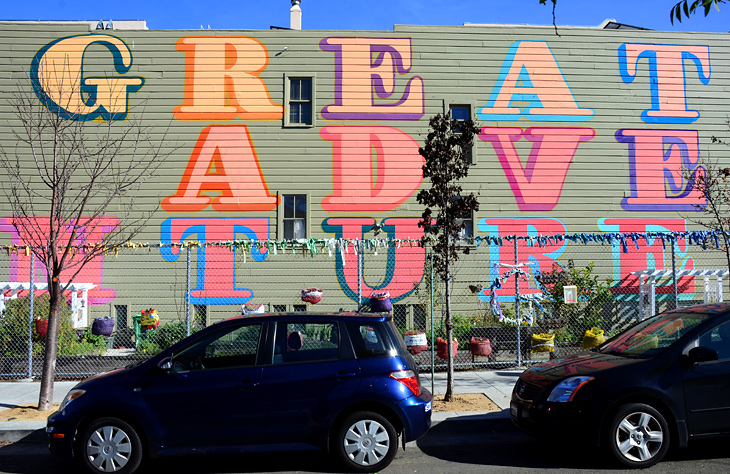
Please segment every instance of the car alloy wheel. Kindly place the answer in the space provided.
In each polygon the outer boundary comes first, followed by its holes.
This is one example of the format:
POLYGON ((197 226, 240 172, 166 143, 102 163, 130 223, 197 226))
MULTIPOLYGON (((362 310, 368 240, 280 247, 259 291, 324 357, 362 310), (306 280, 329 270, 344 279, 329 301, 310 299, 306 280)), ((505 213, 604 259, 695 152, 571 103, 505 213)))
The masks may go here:
POLYGON ((119 474, 129 474, 138 468, 142 458, 142 446, 139 436, 131 426, 121 419, 111 418, 102 418, 89 425, 80 441, 81 456, 80 460, 86 470, 93 473, 106 472, 113 472, 119 474))
POLYGON ((342 423, 336 440, 338 453, 340 458, 349 469, 360 472, 372 472, 381 470, 391 463, 397 451, 397 435, 393 426, 388 420, 379 414, 368 412, 358 412, 347 417, 342 423))
POLYGON ((668 450, 670 439, 668 426, 662 414, 650 405, 636 403, 623 406, 616 413, 611 424, 610 441, 610 447, 615 457, 623 464, 630 467, 639 468, 647 467, 655 464, 663 458, 668 450))

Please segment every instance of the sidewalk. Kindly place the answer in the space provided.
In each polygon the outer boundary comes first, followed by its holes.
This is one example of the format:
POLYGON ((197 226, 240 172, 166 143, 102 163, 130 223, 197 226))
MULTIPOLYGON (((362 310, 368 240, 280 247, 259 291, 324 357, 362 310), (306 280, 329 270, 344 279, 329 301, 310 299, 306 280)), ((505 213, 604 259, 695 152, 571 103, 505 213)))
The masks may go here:
MULTIPOLYGON (((461 416, 492 418, 509 417, 509 401, 512 389, 522 370, 504 370, 502 371, 458 371, 454 373, 455 393, 482 393, 500 407, 501 411, 485 413, 477 412, 433 412, 432 419, 434 423, 461 416)), ((0 422, 0 442, 15 442, 19 441, 43 444, 47 442, 45 432, 45 421, 11 421, 9 422, 0 422)), ((0 411, 22 405, 37 404, 41 382, 0 382, 0 411)), ((54 383, 54 403, 60 403, 68 391, 78 382, 68 381, 54 383)), ((435 398, 444 395, 446 388, 446 373, 436 373, 433 380, 435 398)), ((430 373, 421 373, 423 387, 431 391, 432 384, 430 373)))

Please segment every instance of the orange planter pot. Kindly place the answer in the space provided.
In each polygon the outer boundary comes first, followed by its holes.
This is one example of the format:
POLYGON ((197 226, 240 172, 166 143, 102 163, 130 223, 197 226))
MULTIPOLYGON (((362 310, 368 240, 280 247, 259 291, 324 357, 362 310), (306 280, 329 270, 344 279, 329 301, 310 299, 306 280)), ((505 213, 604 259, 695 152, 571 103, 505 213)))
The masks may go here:
POLYGON ((428 349, 428 345, 426 335, 425 333, 418 333, 416 334, 405 334, 404 339, 405 343, 409 351, 414 355, 415 355, 428 349))
MULTIPOLYGON (((439 358, 446 359, 448 358, 447 349, 447 342, 444 340, 439 340, 437 343, 437 355, 439 358)), ((458 341, 454 340, 452 346, 452 356, 455 356, 458 350, 458 341)))
POLYGON ((41 338, 45 338, 47 333, 48 324, 48 320, 46 319, 36 319, 35 322, 35 328, 36 332, 41 338))
POLYGON ((470 342, 470 346, 471 354, 475 356, 488 356, 492 354, 492 350, 490 341, 488 339, 484 341, 476 341, 474 337, 470 342))

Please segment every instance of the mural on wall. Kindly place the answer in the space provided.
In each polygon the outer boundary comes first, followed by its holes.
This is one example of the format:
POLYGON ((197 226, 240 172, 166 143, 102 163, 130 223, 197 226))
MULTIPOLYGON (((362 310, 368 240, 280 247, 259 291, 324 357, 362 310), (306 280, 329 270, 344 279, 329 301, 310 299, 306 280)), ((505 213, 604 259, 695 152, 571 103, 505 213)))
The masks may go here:
MULTIPOLYGON (((261 40, 245 36, 184 36, 174 44, 185 60, 183 97, 171 113, 174 120, 201 122, 202 129, 175 192, 160 202, 163 212, 179 214, 160 224, 161 243, 172 244, 194 236, 203 243, 243 237, 253 240, 269 240, 272 214, 281 202, 270 192, 247 121, 282 121, 285 105, 275 103, 261 74, 268 67, 270 54, 261 40), (220 217, 194 217, 203 209, 219 213, 220 217), (236 212, 254 213, 245 217, 229 217, 236 212), (236 119, 236 124, 211 124, 236 119)), ((352 214, 394 212, 417 192, 423 183, 418 140, 400 128, 362 121, 426 122, 425 100, 428 86, 412 61, 417 50, 411 38, 332 36, 319 41, 320 54, 332 57, 333 95, 320 110, 321 119, 343 121, 320 128, 318 137, 332 147, 332 193, 321 199, 321 209, 334 215, 321 221, 321 230, 339 239, 363 239, 376 225, 376 219, 352 214)), ((570 231, 563 222, 545 215, 560 206, 562 190, 582 146, 598 136, 595 128, 576 125, 596 118, 596 112, 574 95, 569 81, 547 41, 519 40, 507 47, 495 83, 485 85, 476 117, 485 123, 478 138, 495 152, 519 211, 536 215, 480 218, 476 230, 490 236, 565 234, 570 231), (520 156, 520 139, 530 143, 528 156, 520 156), (520 126, 520 121, 537 122, 540 126, 520 126)), ((680 167, 699 174, 699 130, 666 130, 666 125, 689 124, 701 118, 687 97, 688 80, 707 85, 710 79, 709 46, 625 43, 617 48, 618 73, 624 89, 647 88, 650 100, 640 119, 658 128, 614 130, 617 155, 627 154, 629 175, 624 198, 618 204, 627 212, 670 212, 694 210, 704 202, 680 173, 680 167)), ((40 100, 55 113, 74 120, 115 119, 127 117, 130 96, 145 84, 144 78, 130 75, 133 54, 125 42, 111 35, 97 34, 60 38, 42 47, 32 60, 31 81, 40 100), (94 44, 110 51, 110 69, 117 73, 108 80, 84 76, 84 51, 94 44), (49 80, 46 72, 72 71, 65 81, 49 80), (69 87, 80 92, 64 96, 69 87)), ((197 282, 190 299, 193 304, 242 304, 252 299, 252 289, 235 287, 235 252, 217 248, 197 248, 197 282)), ((416 246, 397 246, 389 251, 383 280, 365 283, 370 290, 388 290, 396 302, 406 297, 422 277, 423 249, 416 246), (419 261, 420 267, 398 263, 419 261)), ((653 241, 637 244, 642 257, 639 264, 613 251, 613 266, 618 292, 637 293, 639 288, 625 276, 639 267, 663 269, 669 263, 664 244, 653 241)), ((644 232, 652 230, 686 231, 685 219, 608 217, 598 220, 596 227, 600 232, 644 232)), ((568 250, 565 240, 541 247, 518 242, 519 259, 532 263, 529 283, 520 292, 535 293, 534 272, 551 268, 568 250)), ((344 295, 357 299, 357 267, 354 254, 337 254, 333 268, 344 295)), ((386 217, 379 226, 391 239, 419 239, 418 217, 386 217)), ((490 249, 490 262, 514 263, 514 247, 493 245, 490 249)), ((92 303, 110 300, 101 287, 101 273, 85 277, 100 284, 93 294, 92 303)), ((682 257, 682 268, 693 268, 694 260, 678 244, 674 251, 682 257)), ((13 261, 10 278, 23 279, 23 257, 13 261)), ((169 262, 179 259, 179 248, 162 247, 162 257, 169 262)), ((684 278, 681 287, 687 294, 694 294, 694 278, 684 278)), ((505 282, 503 301, 514 297, 514 281, 505 282)), ((264 247, 253 252, 256 263, 268 256, 264 247)), ((9 233, 6 217, 2 230, 9 233)))
MULTIPOLYGON (((93 305, 106 304, 115 299, 116 291, 110 288, 104 288, 103 281, 104 256, 99 256, 84 265, 74 279, 74 283, 89 283, 96 286, 88 292, 88 303, 93 305)), ((76 229, 78 241, 83 245, 94 246, 101 243, 104 235, 113 231, 119 225, 119 220, 114 216, 98 218, 95 225, 76 229)), ((22 219, 17 217, 5 217, 0 219, 0 232, 10 233, 12 245, 25 245, 26 240, 22 233, 27 229, 50 229, 49 217, 34 217, 36 223, 32 224, 20 225, 17 229, 13 222, 22 219)), ((11 253, 10 258, 10 271, 8 277, 8 282, 30 282, 31 258, 30 254, 11 253)), ((62 273, 60 279, 62 283, 66 283, 76 270, 73 263, 79 261, 83 254, 83 249, 71 258, 70 263, 62 273)), ((47 283, 47 272, 44 264, 36 259, 33 277, 34 283, 47 283)), ((59 228, 60 231, 71 231, 71 224, 65 228, 59 228)), ((62 241, 64 237, 62 233, 59 237, 62 241)), ((19 296, 24 296, 23 292, 19 292, 19 296)))
MULTIPOLYGON (((231 241, 244 237, 253 240, 269 241, 269 219, 264 217, 248 217, 232 218, 223 217, 219 218, 169 218, 161 224, 161 243, 169 246, 161 246, 161 252, 166 261, 173 262, 180 258, 181 248, 168 245, 173 243, 182 244, 186 238, 195 235, 200 243, 231 241)), ((235 271, 237 258, 241 258, 236 251, 213 246, 200 246, 196 248, 197 254, 196 285, 190 290, 190 304, 240 305, 249 302, 253 296, 253 289, 236 287, 237 280, 235 271)), ((252 251, 253 261, 263 261, 267 255, 267 248, 263 246, 252 251)))
POLYGON ((129 110, 129 94, 137 92, 145 83, 144 77, 125 75, 132 67, 132 52, 124 41, 112 35, 87 34, 62 38, 53 41, 41 48, 31 62, 30 77, 35 93, 44 105, 63 118, 74 120, 122 120, 126 118, 129 110), (118 75, 107 75, 103 77, 85 76, 84 71, 84 54, 94 45, 104 46, 111 55, 111 69, 118 75))
POLYGON ((321 111, 321 117, 326 120, 386 120, 419 121, 425 114, 425 88, 421 76, 407 76, 412 70, 412 60, 413 52, 411 38, 395 38, 329 37, 322 40, 319 44, 321 50, 335 54, 334 79, 335 77, 334 104, 326 105, 321 111), (405 76, 406 84, 400 88, 402 94, 393 98, 397 88, 403 80, 399 76, 405 76))
MULTIPOLYGON (((364 283, 369 290, 385 291, 389 292, 392 302, 399 302, 414 291, 414 285, 420 282, 423 276, 423 268, 426 256, 424 247, 410 244, 403 245, 388 246, 383 278, 379 284, 365 279, 364 283)), ((364 217, 338 217, 326 219, 322 224, 323 231, 333 234, 336 239, 365 239, 376 224, 375 219, 364 217)), ((358 298, 358 269, 357 254, 348 252, 335 255, 335 270, 338 281, 345 294, 355 302, 358 298)), ((420 218, 406 217, 384 218, 379 227, 388 239, 409 241, 418 238, 424 231, 417 226, 420 218)), ((367 267, 367 259, 362 264, 367 267)), ((370 293, 366 290, 365 295, 370 293)))
POLYGON ((478 136, 480 140, 491 143, 504 171, 520 211, 550 211, 558 204, 564 183, 574 156, 580 143, 591 140, 596 134, 592 128, 576 127, 532 127, 525 130, 515 127, 483 127, 478 136), (530 154, 524 165, 514 143, 523 138, 532 143, 530 154))

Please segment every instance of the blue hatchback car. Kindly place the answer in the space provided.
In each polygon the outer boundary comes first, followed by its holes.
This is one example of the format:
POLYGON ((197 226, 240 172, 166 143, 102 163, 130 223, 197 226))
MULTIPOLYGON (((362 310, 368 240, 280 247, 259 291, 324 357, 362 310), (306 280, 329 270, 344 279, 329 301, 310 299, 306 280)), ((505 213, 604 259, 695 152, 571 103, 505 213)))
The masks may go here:
POLYGON ((281 450, 320 449, 336 455, 349 471, 376 472, 388 466, 397 452, 399 436, 404 444, 425 435, 431 424, 431 394, 421 387, 417 369, 389 315, 348 313, 332 314, 289 313, 236 317, 209 326, 140 364, 93 377, 80 383, 68 393, 59 410, 48 418, 46 429, 53 454, 75 460, 89 472, 131 473, 137 469, 144 458, 191 454, 281 450))

